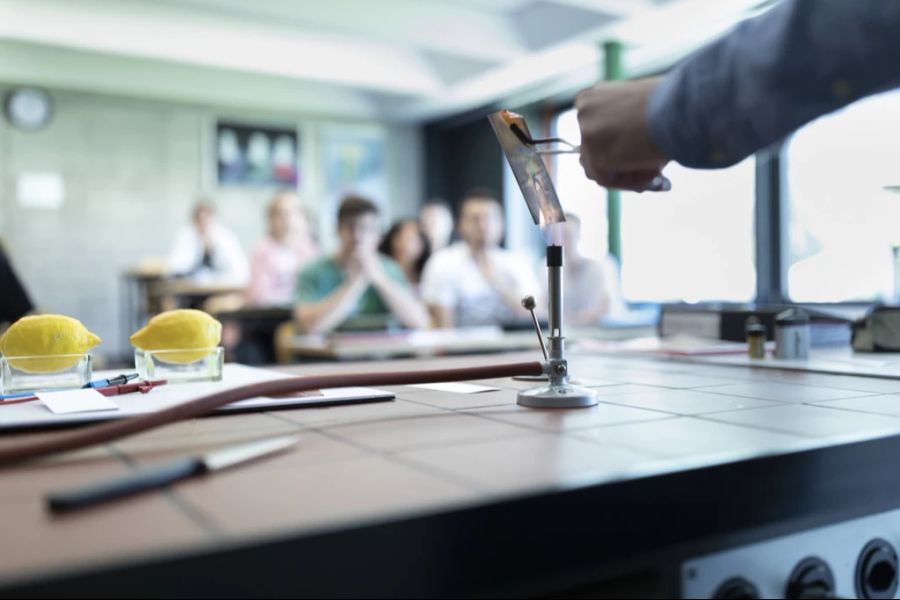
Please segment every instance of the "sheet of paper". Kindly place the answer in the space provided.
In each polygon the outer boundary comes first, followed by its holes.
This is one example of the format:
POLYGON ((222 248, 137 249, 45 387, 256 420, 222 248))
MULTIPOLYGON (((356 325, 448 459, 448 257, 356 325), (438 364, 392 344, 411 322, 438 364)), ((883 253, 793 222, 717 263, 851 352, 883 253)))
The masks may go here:
POLYGON ((118 410, 118 405, 114 402, 94 389, 78 389, 54 392, 43 392, 35 394, 47 408, 55 414, 64 414, 101 411, 118 410))
POLYGON ((448 382, 449 383, 422 384, 407 386, 415 388, 452 393, 465 394, 471 394, 498 390, 499 388, 473 384, 448 382))

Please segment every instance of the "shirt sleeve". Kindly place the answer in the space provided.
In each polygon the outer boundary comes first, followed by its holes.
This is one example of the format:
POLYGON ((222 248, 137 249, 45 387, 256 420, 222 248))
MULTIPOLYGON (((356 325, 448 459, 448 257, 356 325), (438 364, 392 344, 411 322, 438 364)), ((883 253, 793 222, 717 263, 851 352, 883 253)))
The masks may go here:
POLYGON ((3 292, 0 296, 0 323, 13 322, 32 311, 34 307, 24 287, 17 276, 2 247, 0 247, 0 288, 3 292))
POLYGON ((420 287, 421 299, 429 305, 445 307, 454 307, 457 302, 457 290, 453 279, 463 274, 454 272, 450 267, 447 255, 441 253, 432 256, 425 266, 422 276, 420 287))
POLYGON ((765 14, 742 23, 734 31, 689 57, 663 79, 648 101, 647 116, 652 138, 666 155, 687 167, 712 168, 729 166, 780 139, 810 121, 868 95, 900 86, 900 2, 880 0, 786 0, 765 14))
POLYGON ((182 229, 176 237, 170 252, 167 258, 167 268, 169 272, 175 275, 185 275, 190 273, 199 266, 198 243, 194 234, 189 229, 182 229))
POLYGON ((409 290, 410 288, 409 282, 399 265, 393 260, 387 257, 382 257, 382 262, 385 272, 392 281, 398 284, 404 289, 409 290))

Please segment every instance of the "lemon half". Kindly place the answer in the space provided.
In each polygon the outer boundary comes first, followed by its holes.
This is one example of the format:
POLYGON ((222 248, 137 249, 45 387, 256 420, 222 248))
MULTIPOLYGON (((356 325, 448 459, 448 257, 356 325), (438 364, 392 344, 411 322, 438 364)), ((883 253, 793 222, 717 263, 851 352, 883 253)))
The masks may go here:
POLYGON ((150 319, 146 326, 134 333, 130 338, 131 345, 142 350, 198 350, 193 352, 172 352, 158 358, 163 361, 180 364, 186 364, 197 361, 209 354, 210 350, 219 344, 221 338, 222 324, 204 311, 189 309, 180 309, 164 312, 150 319))
POLYGON ((45 373, 61 371, 71 367, 78 362, 79 356, 70 356, 55 358, 20 360, 14 360, 14 357, 36 357, 60 355, 80 355, 101 342, 100 338, 91 332, 78 320, 67 316, 54 314, 26 316, 13 323, 0 339, 0 351, 9 361, 12 366, 22 371, 32 373, 45 373))

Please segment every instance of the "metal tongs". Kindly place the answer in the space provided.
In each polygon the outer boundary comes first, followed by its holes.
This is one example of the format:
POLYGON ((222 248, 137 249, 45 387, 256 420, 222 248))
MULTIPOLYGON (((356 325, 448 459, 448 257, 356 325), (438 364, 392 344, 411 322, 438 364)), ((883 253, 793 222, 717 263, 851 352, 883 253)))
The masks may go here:
MULTIPOLYGON (((551 155, 580 154, 582 147, 559 137, 535 138, 531 136, 523 117, 510 111, 502 110, 490 115, 489 119, 500 141, 506 155, 514 172, 517 172, 517 166, 521 169, 524 164, 534 164, 533 160, 529 161, 521 156, 521 152, 517 153, 510 147, 509 140, 516 139, 520 148, 528 150, 534 159, 540 156, 551 155), (565 148, 538 148, 538 146, 552 144, 566 146, 565 148), (513 136, 504 136, 503 125, 510 132, 513 136)), ((643 191, 668 191, 671 187, 671 183, 664 175, 658 175, 652 179, 643 191)))

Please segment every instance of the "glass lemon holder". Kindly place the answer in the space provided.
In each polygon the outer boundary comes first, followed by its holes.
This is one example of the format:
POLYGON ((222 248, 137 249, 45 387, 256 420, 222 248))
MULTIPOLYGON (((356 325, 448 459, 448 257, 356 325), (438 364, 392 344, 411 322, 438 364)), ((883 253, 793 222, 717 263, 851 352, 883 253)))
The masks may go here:
POLYGON ((80 388, 92 380, 92 358, 90 353, 74 354, 33 356, 0 356, 0 394, 9 394, 21 392, 34 392, 80 388))
POLYGON ((164 379, 169 383, 184 382, 215 381, 221 381, 223 372, 224 358, 224 348, 217 346, 208 348, 151 350, 135 349, 134 357, 136 370, 140 378, 148 381, 164 379))

